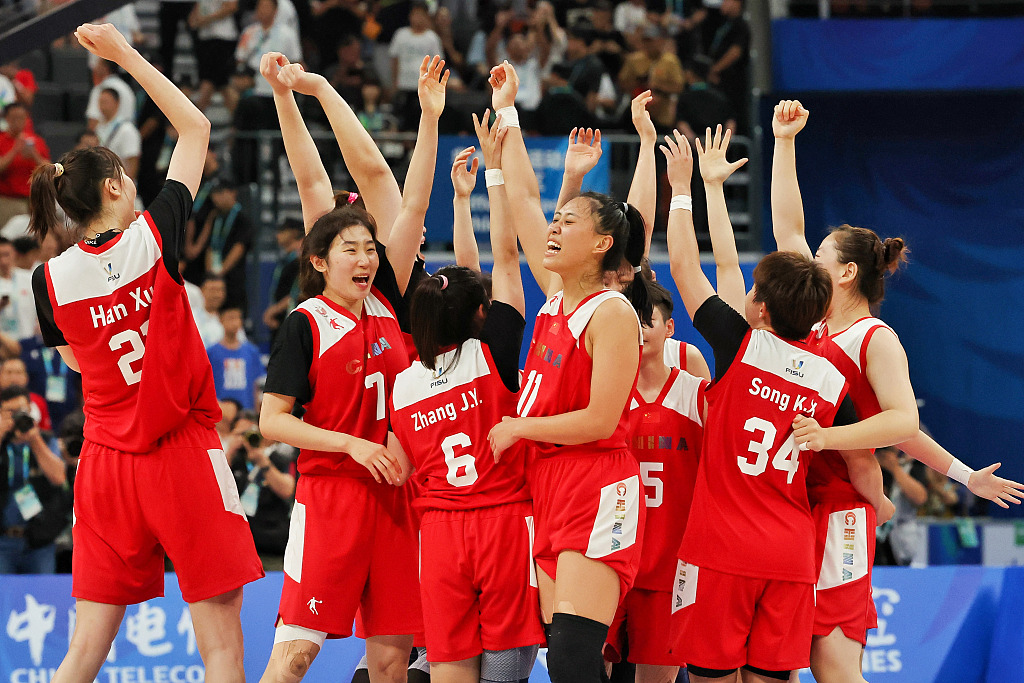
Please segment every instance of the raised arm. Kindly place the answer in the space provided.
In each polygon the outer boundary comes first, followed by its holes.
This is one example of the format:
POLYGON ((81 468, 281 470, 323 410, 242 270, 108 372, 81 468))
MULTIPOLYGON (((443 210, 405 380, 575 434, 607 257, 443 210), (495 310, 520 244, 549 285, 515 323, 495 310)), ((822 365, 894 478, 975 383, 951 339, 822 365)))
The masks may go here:
POLYGON ((705 186, 710 236, 716 264, 718 295, 736 311, 743 315, 746 293, 744 279, 740 267, 733 229, 728 213, 724 191, 724 181, 747 162, 746 158, 731 163, 727 161, 726 156, 732 132, 727 129, 724 134, 719 123, 712 139, 711 129, 707 128, 704 146, 698 138, 695 143, 700 163, 700 170, 705 186))
POLYGON ((289 64, 288 58, 279 52, 268 52, 261 57, 260 72, 271 86, 281 129, 286 155, 296 180, 302 211, 304 226, 307 234, 316 220, 334 208, 334 194, 330 178, 321 160, 320 155, 297 106, 292 90, 279 81, 278 71, 289 64))
POLYGON ((806 241, 803 207, 797 177, 795 155, 795 137, 806 124, 809 114, 799 101, 782 101, 775 108, 773 119, 773 132, 775 136, 775 148, 773 161, 771 185, 771 207, 773 230, 779 250, 799 253, 811 258, 813 255, 806 241))
POLYGON ((453 207, 453 246, 457 265, 467 267, 478 272, 481 271, 479 251, 472 225, 471 203, 471 195, 475 187, 480 158, 474 157, 467 168, 467 162, 476 150, 471 146, 463 150, 456 158, 452 166, 451 175, 454 190, 453 207))
POLYGON ((499 184, 501 169, 502 150, 503 142, 510 129, 500 126, 500 119, 489 127, 486 112, 482 121, 474 120, 477 135, 482 147, 487 170, 492 172, 487 184, 490 213, 490 241, 493 258, 492 279, 492 298, 510 305, 525 317, 525 302, 517 239, 503 181, 499 184))
POLYGON ((75 33, 81 44, 92 53, 103 59, 115 62, 137 81, 178 132, 178 137, 168 167, 167 178, 179 181, 186 186, 193 198, 198 190, 209 144, 210 122, 183 92, 140 55, 111 24, 82 24, 75 33))
POLYGON ((636 207, 643 217, 645 232, 645 256, 649 254, 655 221, 657 200, 657 178, 655 152, 655 147, 657 140, 657 132, 646 107, 653 99, 651 91, 646 90, 631 101, 632 121, 640 137, 640 146, 636 166, 627 199, 628 203, 636 207))
POLYGON ((602 155, 601 140, 601 133, 599 129, 590 129, 574 128, 569 135, 569 142, 567 148, 562 183, 556 205, 556 212, 568 201, 580 195, 582 191, 582 185, 585 175, 595 167, 602 155))
POLYGON ((667 158, 667 172, 673 195, 667 229, 667 240, 672 276, 676 283, 685 307, 691 318, 705 301, 714 295, 715 291, 701 269, 699 250, 692 219, 690 184, 693 161, 689 143, 678 131, 674 131, 675 139, 665 135, 665 144, 660 147, 667 158))
MULTIPOLYGON (((551 296, 562 288, 561 278, 546 269, 542 262, 546 244, 548 223, 542 209, 538 182, 529 158, 520 127, 510 125, 502 147, 502 169, 505 179, 505 189, 510 207, 514 207, 517 216, 516 225, 519 239, 533 275, 545 296, 551 296)), ((493 90, 492 106, 499 114, 501 109, 513 106, 518 86, 518 78, 513 67, 507 61, 492 68, 489 80, 493 90)), ((504 120, 501 125, 509 123, 504 120)))
POLYGON ((278 79, 285 85, 296 92, 316 97, 323 107, 336 138, 348 171, 356 185, 369 213, 373 216, 377 225, 377 235, 380 242, 387 246, 392 226, 401 208, 401 192, 390 168, 377 146, 348 104, 323 76, 306 72, 300 64, 290 64, 280 69, 278 79))
POLYGON ((445 91, 450 73, 444 69, 445 62, 439 56, 425 56, 421 64, 417 88, 421 111, 417 137, 407 174, 399 213, 394 222, 387 244, 389 259, 394 269, 400 292, 404 294, 407 288, 420 244, 435 171, 438 142, 438 122, 445 105, 445 91))

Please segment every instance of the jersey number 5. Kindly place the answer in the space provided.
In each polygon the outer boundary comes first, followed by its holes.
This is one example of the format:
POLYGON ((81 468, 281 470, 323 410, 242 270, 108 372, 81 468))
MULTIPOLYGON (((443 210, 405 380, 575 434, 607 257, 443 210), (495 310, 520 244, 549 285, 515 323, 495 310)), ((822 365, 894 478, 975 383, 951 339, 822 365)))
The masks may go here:
MULTIPOLYGON (((742 456, 737 457, 739 469, 745 474, 752 476, 758 476, 765 472, 769 457, 769 450, 775 441, 777 430, 773 424, 761 418, 750 417, 744 425, 744 430, 751 432, 761 431, 764 435, 760 442, 751 440, 748 445, 748 450, 757 456, 754 461, 742 456)), ((791 432, 775 453, 772 459, 772 466, 777 470, 787 472, 787 484, 791 484, 799 468, 798 453, 793 435, 791 432)))
POLYGON ((127 385, 131 386, 141 381, 141 365, 138 370, 133 370, 131 364, 143 358, 145 351, 143 337, 147 336, 149 320, 142 324, 139 331, 128 329, 113 335, 109 341, 109 348, 116 353, 125 345, 129 345, 130 349, 119 358, 117 364, 127 385))

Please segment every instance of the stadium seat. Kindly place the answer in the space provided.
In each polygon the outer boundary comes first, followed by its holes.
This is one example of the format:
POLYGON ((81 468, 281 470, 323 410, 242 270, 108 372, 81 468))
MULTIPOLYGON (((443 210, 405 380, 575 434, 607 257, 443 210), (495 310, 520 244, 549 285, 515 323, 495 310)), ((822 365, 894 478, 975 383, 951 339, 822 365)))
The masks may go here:
POLYGON ((32 72, 37 81, 44 81, 49 79, 49 60, 46 51, 40 49, 22 55, 19 59, 20 66, 32 72))
POLYGON ((44 82, 40 82, 32 108, 33 119, 38 122, 43 121, 66 121, 66 103, 65 87, 59 84, 44 82))
POLYGON ((52 67, 52 80, 58 83, 88 85, 91 81, 90 71, 87 59, 87 54, 84 50, 56 49, 51 53, 52 67))
POLYGON ((88 104, 90 88, 87 83, 80 85, 66 86, 67 97, 66 116, 65 120, 85 126, 86 118, 85 114, 88 104))

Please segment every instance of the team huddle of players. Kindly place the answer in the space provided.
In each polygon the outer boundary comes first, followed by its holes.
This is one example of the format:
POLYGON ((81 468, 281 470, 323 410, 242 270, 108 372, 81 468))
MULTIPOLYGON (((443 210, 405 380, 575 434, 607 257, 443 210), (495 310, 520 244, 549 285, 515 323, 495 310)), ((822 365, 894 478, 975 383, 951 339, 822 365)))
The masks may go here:
MULTIPOLYGON (((882 297, 884 276, 903 261, 904 243, 844 224, 825 238, 813 259, 805 237, 793 145, 809 114, 797 101, 776 107, 771 212, 780 250, 761 259, 747 293, 726 208, 723 183, 746 160, 727 161, 730 132, 714 131, 695 141, 717 267, 717 292, 702 271, 691 215, 692 144, 676 132, 659 146, 645 91, 632 101, 632 117, 642 144, 627 201, 580 189, 601 155, 600 131, 573 131, 555 217, 548 221, 515 111, 518 77, 507 61, 491 69, 492 109, 474 122, 486 170, 493 269, 482 275, 466 202, 479 168, 468 147, 452 167, 457 264, 428 275, 418 254, 433 178, 448 73, 437 56, 422 61, 418 89, 422 117, 403 191, 371 138, 329 81, 269 52, 260 67, 273 91, 286 152, 299 189, 306 232, 300 263, 301 303, 284 321, 271 353, 259 426, 267 437, 299 447, 299 472, 273 649, 262 681, 293 682, 303 678, 328 637, 365 637, 370 681, 402 683, 412 647, 425 647, 432 678, 443 683, 518 682, 528 678, 542 644, 553 683, 602 680, 606 661, 634 661, 641 683, 668 683, 685 664, 691 680, 784 680, 809 663, 819 681, 858 680, 866 631, 875 625, 870 579, 876 522, 893 514, 871 448, 894 444, 1001 505, 1018 500, 1020 485, 967 467, 921 433, 905 355, 893 331, 870 313, 882 297), (657 200, 656 153, 661 148, 672 192, 668 225, 671 272, 693 325, 714 350, 714 374, 696 350, 673 341, 673 301, 646 263, 657 200), (336 196, 293 93, 315 97, 325 110, 358 191, 336 196), (518 364, 526 326, 519 246, 547 300, 536 316, 524 369, 518 364)), ((164 191, 141 218, 131 210, 135 192, 115 157, 100 148, 71 153, 33 175, 33 230, 52 229, 58 203, 86 238, 36 272, 34 286, 45 340, 84 376, 88 422, 76 493, 74 590, 79 611, 70 651, 53 681, 94 680, 127 605, 161 593, 163 550, 174 560, 210 680, 241 681, 240 587, 262 575, 234 486, 223 484, 209 369, 173 265, 197 182, 210 124, 111 27, 84 25, 78 40, 135 76, 180 132, 164 191), (96 303, 126 314, 99 329, 88 321, 96 303), (130 308, 134 286, 150 291, 152 306, 130 308)))

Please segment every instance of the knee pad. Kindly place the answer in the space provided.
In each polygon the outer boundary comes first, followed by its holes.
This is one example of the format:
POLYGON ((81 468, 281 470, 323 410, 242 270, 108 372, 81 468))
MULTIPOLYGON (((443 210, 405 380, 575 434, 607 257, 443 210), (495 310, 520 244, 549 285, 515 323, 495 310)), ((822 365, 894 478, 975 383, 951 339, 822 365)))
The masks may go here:
POLYGON ((528 679, 535 663, 539 646, 532 645, 498 651, 484 650, 481 659, 481 672, 480 676, 483 683, 512 683, 528 679))
POLYGON ((764 677, 782 681, 788 681, 791 674, 790 670, 781 671, 767 670, 747 665, 742 668, 764 677))
POLYGON ((687 664, 686 667, 688 673, 706 678, 724 678, 732 675, 736 673, 736 669, 714 669, 696 666, 696 665, 687 664))
POLYGON ((604 666, 602 649, 608 633, 608 626, 596 621, 575 615, 556 613, 553 618, 548 644, 547 664, 552 683, 599 683, 604 675, 604 666))

